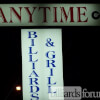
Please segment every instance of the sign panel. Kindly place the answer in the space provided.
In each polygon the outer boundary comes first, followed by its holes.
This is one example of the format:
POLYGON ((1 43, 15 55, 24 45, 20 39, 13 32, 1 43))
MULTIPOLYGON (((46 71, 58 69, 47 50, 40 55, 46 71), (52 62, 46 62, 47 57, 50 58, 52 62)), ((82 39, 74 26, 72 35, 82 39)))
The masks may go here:
POLYGON ((50 88, 55 87, 59 87, 63 86, 63 73, 62 56, 62 34, 61 29, 22 29, 21 32, 22 51, 22 68, 23 92, 23 100, 50 100, 49 95, 50 94, 52 93, 53 94, 57 93, 56 88, 55 90, 50 88))
POLYGON ((0 3, 0 26, 100 26, 100 4, 3 4, 1 5, 0 3))

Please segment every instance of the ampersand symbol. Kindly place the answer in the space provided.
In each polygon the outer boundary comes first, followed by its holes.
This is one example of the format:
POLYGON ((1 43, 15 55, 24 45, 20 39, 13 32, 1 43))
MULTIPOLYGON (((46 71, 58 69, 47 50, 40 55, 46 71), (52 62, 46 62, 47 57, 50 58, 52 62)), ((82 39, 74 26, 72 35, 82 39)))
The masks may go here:
POLYGON ((51 38, 48 38, 47 41, 46 46, 51 47, 52 46, 53 47, 54 46, 54 42, 52 42, 51 38))

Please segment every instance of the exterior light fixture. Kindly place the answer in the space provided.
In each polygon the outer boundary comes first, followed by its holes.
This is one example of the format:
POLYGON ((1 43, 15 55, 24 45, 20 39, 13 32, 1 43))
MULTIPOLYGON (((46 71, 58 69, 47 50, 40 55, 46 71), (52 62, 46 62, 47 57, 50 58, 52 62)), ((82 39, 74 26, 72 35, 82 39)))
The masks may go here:
POLYGON ((16 91, 21 91, 21 86, 16 86, 16 91))

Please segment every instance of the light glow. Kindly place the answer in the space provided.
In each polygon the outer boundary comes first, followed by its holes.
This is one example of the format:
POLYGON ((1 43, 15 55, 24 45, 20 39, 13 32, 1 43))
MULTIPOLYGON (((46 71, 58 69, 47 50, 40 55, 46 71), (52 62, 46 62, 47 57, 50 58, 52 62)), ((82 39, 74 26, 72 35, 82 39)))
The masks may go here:
POLYGON ((21 91, 21 86, 16 86, 16 91, 21 91))

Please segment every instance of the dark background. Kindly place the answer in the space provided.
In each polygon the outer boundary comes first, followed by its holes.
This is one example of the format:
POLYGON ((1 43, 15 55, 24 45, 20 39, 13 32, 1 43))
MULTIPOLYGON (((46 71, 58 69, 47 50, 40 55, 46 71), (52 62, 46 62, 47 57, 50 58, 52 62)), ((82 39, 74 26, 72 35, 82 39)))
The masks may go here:
MULTIPOLYGON (((91 91, 100 91, 100 84, 99 79, 100 73, 99 69, 100 63, 99 59, 100 53, 99 45, 100 41, 99 36, 100 31, 100 27, 95 27, 97 26, 92 27, 88 26, 87 27, 81 26, 82 27, 77 26, 69 27, 70 26, 62 27, 34 27, 30 26, 32 27, 0 27, 0 31, 1 57, 0 55, 1 61, 1 82, 1 92, 2 100, 22 100, 22 91, 18 92, 17 93, 15 89, 16 85, 22 85, 22 67, 21 48, 21 29, 24 28, 62 28, 62 35, 63 49, 62 47, 63 53, 63 66, 64 86, 82 86, 82 88, 86 88, 91 91)), ((100 1, 98 0, 93 0, 95 1, 87 0, 50 0, 46 1, 40 0, 35 1, 31 0, 30 1, 28 0, 0 0, 1 5, 2 4, 5 3, 97 3, 100 1)))
POLYGON ((99 39, 100 27, 87 27, 81 26, 83 27, 78 27, 72 26, 74 27, 70 27, 66 26, 68 27, 0 27, 0 31, 1 35, 0 34, 1 46, 1 69, 1 73, 2 79, 1 81, 3 89, 3 94, 5 98, 6 98, 8 94, 8 99, 6 100, 21 100, 22 96, 22 91, 20 92, 16 92, 15 89, 16 85, 22 85, 22 71, 21 44, 21 28, 62 28, 62 37, 63 49, 62 47, 63 53, 63 66, 64 86, 82 86, 82 88, 86 88, 91 91, 100 91, 100 88, 99 83, 100 85, 99 78, 100 74, 99 69, 100 64, 99 61, 99 55, 100 57, 99 51, 100 53, 99 45, 100 41, 99 39))
POLYGON ((98 0, 0 0, 1 3, 99 3, 100 1, 98 0))

